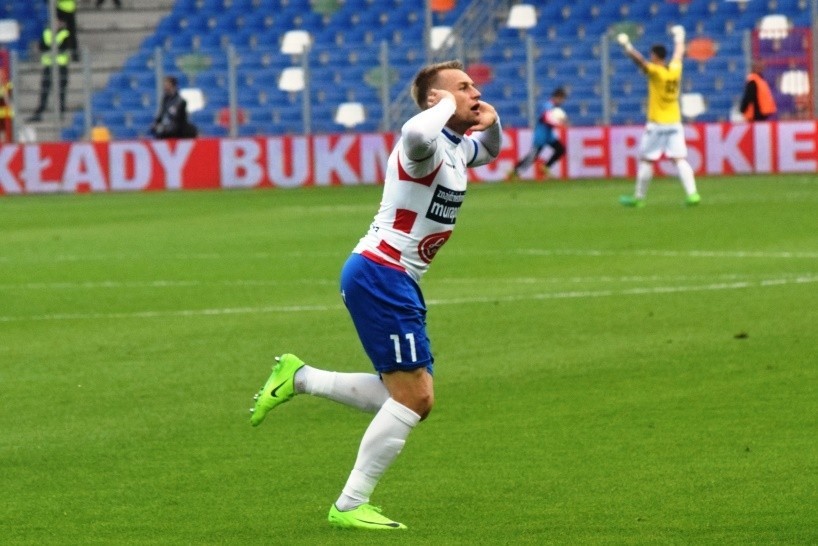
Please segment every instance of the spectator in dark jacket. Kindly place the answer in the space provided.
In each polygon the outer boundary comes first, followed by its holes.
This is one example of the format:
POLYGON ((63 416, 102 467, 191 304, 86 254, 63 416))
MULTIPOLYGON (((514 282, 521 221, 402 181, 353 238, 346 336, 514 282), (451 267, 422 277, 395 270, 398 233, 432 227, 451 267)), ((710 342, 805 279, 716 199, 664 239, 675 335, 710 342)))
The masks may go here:
POLYGON ((193 138, 197 136, 197 128, 187 120, 187 106, 186 102, 179 93, 178 82, 175 77, 167 76, 163 82, 164 93, 160 107, 150 131, 153 136, 160 139, 173 138, 193 138))

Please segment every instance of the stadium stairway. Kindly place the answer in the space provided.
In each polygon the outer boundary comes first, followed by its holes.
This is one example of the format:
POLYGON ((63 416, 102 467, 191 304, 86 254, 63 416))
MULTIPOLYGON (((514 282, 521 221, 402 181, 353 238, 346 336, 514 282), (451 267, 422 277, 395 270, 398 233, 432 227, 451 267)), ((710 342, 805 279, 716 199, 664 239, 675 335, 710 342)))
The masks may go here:
MULTIPOLYGON (((106 2, 101 9, 94 8, 95 0, 82 0, 78 3, 77 18, 79 47, 88 49, 91 60, 92 90, 96 91, 106 87, 111 74, 119 70, 127 59, 138 49, 145 38, 153 33, 158 23, 173 8, 174 0, 122 0, 122 9, 115 9, 111 2, 106 2)), ((23 133, 28 139, 42 141, 59 139, 61 129, 71 123, 74 112, 80 111, 84 104, 84 90, 83 68, 81 63, 74 62, 70 64, 69 82, 66 100, 68 112, 57 125, 50 115, 43 116, 43 122, 24 122, 36 109, 39 99, 41 67, 35 41, 21 56, 19 75, 19 88, 16 97, 19 119, 23 124, 23 133)))

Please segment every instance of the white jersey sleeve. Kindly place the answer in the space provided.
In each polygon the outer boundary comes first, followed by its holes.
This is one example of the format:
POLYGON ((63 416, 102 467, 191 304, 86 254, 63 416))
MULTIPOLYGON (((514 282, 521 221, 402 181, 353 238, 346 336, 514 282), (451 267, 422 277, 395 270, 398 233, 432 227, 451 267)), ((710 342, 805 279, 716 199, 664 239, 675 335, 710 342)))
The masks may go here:
MULTIPOLYGON (((379 210, 368 231, 353 251, 384 265, 407 272, 416 281, 420 280, 437 252, 450 237, 467 188, 467 166, 478 164, 491 154, 481 138, 472 138, 454 133, 444 126, 453 111, 452 101, 442 101, 437 105, 419 114, 404 124, 401 137, 388 159, 383 195, 379 210)), ((490 133, 491 128, 483 133, 490 133)))

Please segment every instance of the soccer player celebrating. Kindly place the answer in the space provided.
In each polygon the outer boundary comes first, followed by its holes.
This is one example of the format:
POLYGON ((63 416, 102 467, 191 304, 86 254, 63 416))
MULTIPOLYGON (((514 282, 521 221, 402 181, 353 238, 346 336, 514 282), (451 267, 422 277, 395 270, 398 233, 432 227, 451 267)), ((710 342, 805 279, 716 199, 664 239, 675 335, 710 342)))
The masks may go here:
POLYGON ((674 161, 686 195, 686 205, 697 205, 701 200, 697 192, 693 169, 686 159, 687 150, 681 118, 679 99, 682 70, 682 60, 685 50, 685 32, 682 26, 676 25, 671 28, 674 44, 674 49, 670 62, 666 64, 667 50, 663 45, 652 45, 648 62, 632 45, 627 34, 622 33, 617 36, 617 40, 625 52, 646 75, 648 82, 648 94, 647 123, 640 142, 638 168, 634 194, 622 196, 619 201, 625 206, 638 207, 644 206, 648 187, 654 172, 654 164, 662 155, 674 161))
POLYGON ((512 172, 511 178, 517 178, 520 171, 526 169, 531 166, 545 147, 548 146, 552 148, 553 152, 544 166, 545 175, 550 174, 550 168, 564 156, 566 150, 557 133, 557 128, 565 124, 565 116, 561 106, 567 98, 567 92, 561 87, 554 90, 549 100, 545 101, 540 115, 535 126, 532 146, 528 153, 515 166, 512 172))
POLYGON ((281 355, 264 387, 258 392, 250 423, 257 427, 271 410, 301 393, 319 396, 376 414, 362 438, 355 463, 341 494, 329 510, 328 521, 336 527, 382 530, 405 529, 405 525, 386 517, 368 501, 379 480, 398 455, 412 429, 430 414, 433 404, 433 358, 426 330, 426 307, 418 283, 438 251, 450 237, 467 188, 467 168, 492 162, 500 152, 502 133, 498 115, 492 106, 480 100, 481 95, 459 61, 451 61, 423 67, 413 81, 412 94, 422 111, 403 124, 400 137, 388 160, 382 199, 375 219, 344 265, 341 274, 341 294, 365 350, 377 373, 339 373, 311 367, 292 354, 281 355))

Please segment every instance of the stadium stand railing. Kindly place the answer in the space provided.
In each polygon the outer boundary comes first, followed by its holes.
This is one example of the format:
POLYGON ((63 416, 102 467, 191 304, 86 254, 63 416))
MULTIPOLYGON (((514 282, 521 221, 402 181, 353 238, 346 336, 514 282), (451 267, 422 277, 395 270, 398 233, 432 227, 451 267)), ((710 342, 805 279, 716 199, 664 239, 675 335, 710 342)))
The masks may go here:
MULTIPOLYGON (((530 94, 539 103, 557 86, 567 87, 570 97, 565 106, 572 125, 596 125, 604 122, 602 71, 608 71, 611 124, 643 123, 644 81, 634 77, 634 66, 613 47, 609 64, 603 66, 601 42, 611 36, 611 29, 625 25, 634 29, 633 44, 644 53, 653 42, 669 43, 668 28, 673 24, 685 25, 689 38, 712 42, 713 57, 685 60, 683 91, 702 94, 707 108, 696 120, 705 121, 728 120, 740 95, 751 54, 765 54, 763 47, 755 52, 747 38, 764 15, 783 14, 798 30, 810 27, 814 0, 754 0, 749 2, 641 0, 601 3, 595 0, 577 0, 570 2, 535 1, 537 25, 527 31, 505 28, 505 17, 514 0, 455 1, 449 10, 427 13, 421 3, 403 0, 179 0, 124 64, 92 97, 93 118, 107 125, 116 139, 144 137, 157 103, 157 75, 176 74, 183 85, 201 87, 206 97, 206 107, 190 116, 203 136, 229 134, 224 113, 229 104, 228 47, 238 56, 237 74, 239 135, 301 133, 304 129, 302 93, 279 90, 277 81, 284 68, 302 66, 300 55, 283 55, 278 49, 286 31, 300 29, 309 32, 313 40, 307 59, 310 69, 311 132, 394 130, 415 109, 407 90, 414 72, 427 61, 456 57, 482 70, 480 85, 485 99, 498 105, 506 126, 527 126, 531 122, 525 106, 530 94), (362 102, 367 117, 352 128, 334 122, 335 108, 345 102, 362 102), (451 26, 455 42, 429 53, 424 39, 426 26, 451 26), (526 38, 534 40, 535 86, 526 88, 526 38), (161 51, 161 66, 156 66, 156 50, 161 51), (381 53, 386 43, 386 67, 381 53), (386 102, 381 84, 387 82, 386 102)), ((63 132, 63 138, 83 138, 85 113, 77 113, 63 132)), ((17 9, 13 17, 45 18, 28 3, 6 1, 3 6, 17 9)), ((783 107, 796 109, 795 100, 776 90, 783 107)), ((26 27, 27 41, 35 40, 40 31, 33 24, 26 27)))

